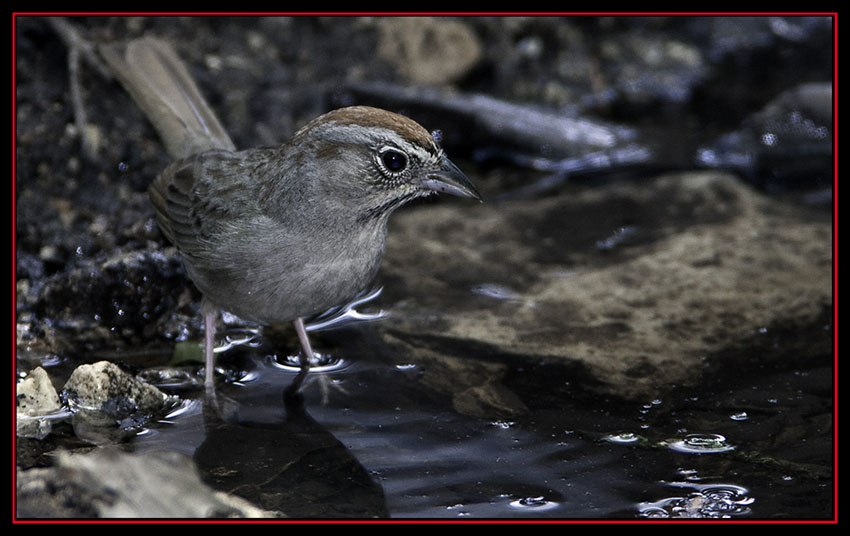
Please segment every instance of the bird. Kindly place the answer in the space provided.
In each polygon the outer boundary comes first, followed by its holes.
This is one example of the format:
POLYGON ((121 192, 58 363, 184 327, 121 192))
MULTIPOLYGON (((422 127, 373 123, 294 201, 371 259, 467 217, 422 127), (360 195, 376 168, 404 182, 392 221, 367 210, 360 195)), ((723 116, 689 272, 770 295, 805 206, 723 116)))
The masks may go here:
POLYGON ((221 310, 262 325, 291 322, 300 342, 301 379, 307 372, 314 354, 303 320, 349 301, 366 288, 377 275, 385 249, 388 217, 398 208, 415 199, 441 193, 482 201, 481 195, 466 175, 447 157, 436 136, 414 120, 394 112, 369 106, 348 106, 324 113, 298 129, 290 139, 277 146, 237 149, 169 42, 161 38, 143 37, 123 43, 107 43, 98 48, 105 61, 160 134, 173 162, 152 181, 149 192, 159 228, 180 254, 188 276, 201 293, 204 322, 205 387, 214 391, 214 353, 216 322, 221 310))

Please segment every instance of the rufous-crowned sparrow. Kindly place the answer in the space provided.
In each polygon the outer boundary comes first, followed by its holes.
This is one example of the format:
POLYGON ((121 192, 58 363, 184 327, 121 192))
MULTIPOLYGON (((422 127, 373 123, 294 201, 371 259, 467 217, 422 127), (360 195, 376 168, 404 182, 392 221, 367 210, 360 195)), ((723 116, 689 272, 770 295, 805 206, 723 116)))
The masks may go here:
POLYGON ((337 109, 312 120, 281 146, 238 151, 201 95, 186 68, 165 40, 143 38, 124 43, 100 47, 105 60, 157 129, 174 161, 152 182, 150 193, 160 229, 181 253, 188 275, 204 296, 206 387, 212 390, 214 334, 219 309, 261 324, 292 321, 300 339, 302 372, 306 372, 313 354, 302 319, 347 302, 368 286, 375 276, 384 253, 388 215, 406 202, 438 191, 481 200, 473 184, 446 156, 432 135, 413 120, 385 110, 361 106, 337 109))

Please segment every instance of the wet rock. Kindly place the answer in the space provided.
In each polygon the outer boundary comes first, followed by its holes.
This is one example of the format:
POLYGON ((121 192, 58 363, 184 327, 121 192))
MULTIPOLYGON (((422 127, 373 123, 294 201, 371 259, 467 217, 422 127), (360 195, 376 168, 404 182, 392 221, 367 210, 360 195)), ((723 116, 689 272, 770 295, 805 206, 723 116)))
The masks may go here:
POLYGON ((481 58, 482 47, 473 31, 461 21, 429 17, 400 17, 377 19, 379 34, 377 53, 389 62, 415 84, 437 85, 450 83, 460 78, 469 72, 481 58))
POLYGON ((161 414, 171 405, 171 398, 160 391, 155 387, 139 380, 110 362, 104 361, 89 365, 82 365, 76 368, 64 386, 62 394, 73 414, 73 422, 75 433, 82 439, 98 444, 114 441, 133 434, 151 418, 161 414))
POLYGON ((176 338, 184 334, 186 317, 175 315, 183 305, 189 307, 185 312, 193 319, 191 288, 179 259, 172 250, 118 248, 113 251, 88 258, 76 259, 67 269, 42 279, 31 279, 32 284, 24 285, 19 281, 19 304, 28 315, 30 330, 18 340, 19 345, 42 343, 56 353, 76 357, 85 351, 111 347, 129 346, 161 336, 176 338))
POLYGON ((152 452, 141 454, 130 454, 110 447, 83 454, 57 453, 55 467, 18 471, 16 481, 18 519, 33 518, 221 518, 278 517, 277 513, 262 510, 239 498, 213 491, 202 482, 192 461, 184 455, 176 452, 152 452))
POLYGON ((801 84, 782 93, 760 110, 744 119, 739 128, 722 136, 717 140, 700 149, 697 154, 697 163, 709 167, 719 167, 737 170, 758 184, 772 190, 802 186, 813 188, 819 183, 824 189, 831 189, 833 157, 833 92, 831 82, 801 84))
POLYGON ((16 432, 18 436, 42 439, 48 435, 52 429, 52 421, 49 417, 55 414, 61 407, 59 397, 46 371, 41 367, 37 367, 27 374, 26 378, 16 384, 16 432))
POLYGON ((168 397, 151 385, 139 381, 133 376, 125 372, 113 363, 103 361, 89 365, 82 365, 76 368, 63 388, 63 394, 68 400, 72 408, 108 409, 117 415, 135 411, 152 412, 161 407, 168 397), (124 400, 117 402, 113 401, 116 396, 123 396, 124 400))
MULTIPOLYGON (((402 212, 392 224, 384 266, 385 298, 397 296, 405 300, 392 306, 390 318, 380 324, 394 338, 401 338, 465 360, 468 348, 477 347, 476 358, 497 362, 543 362, 577 364, 590 375, 586 385, 618 396, 643 398, 670 386, 698 379, 703 358, 749 343, 760 334, 780 326, 822 329, 823 314, 831 308, 831 225, 826 217, 762 196, 732 176, 713 172, 694 172, 661 176, 639 182, 615 184, 536 201, 459 208, 451 205, 402 212), (481 293, 482 283, 502 290, 497 293, 481 293)), ((829 352, 829 333, 817 340, 829 352)))

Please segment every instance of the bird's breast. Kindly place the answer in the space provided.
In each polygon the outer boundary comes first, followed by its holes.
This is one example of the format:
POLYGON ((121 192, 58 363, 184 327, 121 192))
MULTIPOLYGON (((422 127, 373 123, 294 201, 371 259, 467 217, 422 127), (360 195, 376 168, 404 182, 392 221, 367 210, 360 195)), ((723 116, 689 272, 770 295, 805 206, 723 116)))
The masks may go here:
POLYGON ((296 233, 273 228, 266 233, 253 232, 250 238, 224 237, 204 262, 187 262, 187 270, 195 283, 206 297, 221 308, 242 318, 264 324, 283 322, 324 312, 332 307, 345 304, 368 286, 377 274, 384 252, 386 229, 379 227, 349 231, 342 229, 296 233))

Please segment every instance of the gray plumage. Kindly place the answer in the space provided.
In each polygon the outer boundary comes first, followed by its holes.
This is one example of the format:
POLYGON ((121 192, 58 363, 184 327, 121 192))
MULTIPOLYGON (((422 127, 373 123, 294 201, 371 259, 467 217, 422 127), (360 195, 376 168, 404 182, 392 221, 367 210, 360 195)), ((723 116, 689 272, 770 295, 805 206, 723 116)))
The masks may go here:
POLYGON ((430 134, 414 120, 381 109, 357 106, 331 111, 311 121, 280 147, 238 150, 208 106, 183 65, 167 43, 150 37, 124 44, 102 46, 104 58, 158 130, 170 154, 177 159, 153 181, 149 191, 161 231, 180 251, 189 276, 204 295, 207 332, 207 381, 211 384, 212 344, 216 309, 223 309, 246 319, 265 324, 293 320, 301 338, 304 352, 312 357, 302 319, 349 301, 368 286, 377 273, 384 252, 387 217, 398 207, 413 199, 438 192, 481 199, 473 185, 446 156, 430 134))

